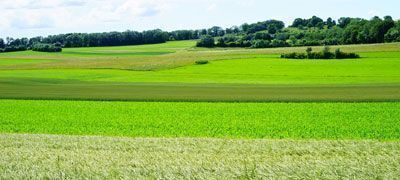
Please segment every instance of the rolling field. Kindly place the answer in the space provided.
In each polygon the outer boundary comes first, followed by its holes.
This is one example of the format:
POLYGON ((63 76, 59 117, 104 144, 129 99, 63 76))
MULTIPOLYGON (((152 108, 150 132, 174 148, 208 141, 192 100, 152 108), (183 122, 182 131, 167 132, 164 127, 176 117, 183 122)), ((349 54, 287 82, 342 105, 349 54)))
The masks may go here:
POLYGON ((399 62, 400 50, 400 44, 396 43, 392 44, 345 46, 339 46, 344 50, 361 53, 362 58, 357 60, 304 60, 300 61, 279 59, 279 53, 294 51, 304 51, 304 48, 252 49, 211 49, 193 48, 194 41, 180 41, 163 44, 136 46, 87 48, 76 48, 66 49, 63 53, 55 54, 32 52, 5 53, 0 55, 0 98, 7 99, 62 99, 101 100, 172 101, 259 101, 269 102, 283 101, 287 102, 294 101, 338 101, 365 101, 400 101, 400 66, 399 62), (194 65, 195 60, 211 60, 208 65, 194 65), (38 92, 32 95, 32 91, 38 92))
POLYGON ((105 82, 142 82, 165 83, 221 83, 228 84, 232 83, 245 84, 349 84, 387 84, 400 82, 400 77, 398 61, 400 56, 400 52, 392 52, 391 57, 381 58, 375 58, 372 56, 384 56, 388 53, 370 53, 364 55, 365 59, 357 60, 285 60, 278 58, 280 55, 272 55, 260 57, 212 61, 209 65, 191 65, 178 68, 154 71, 129 71, 117 69, 93 69, 89 68, 77 69, 71 69, 55 68, 34 70, 30 69, 26 70, 2 70, 0 78, 19 78, 46 79, 71 80, 105 82))
MULTIPOLYGON (((0 179, 18 178, 59 179, 111 178, 115 179, 131 177, 156 179, 195 178, 215 179, 219 177, 246 179, 280 178, 297 179, 396 179, 400 174, 400 43, 338 46, 345 52, 356 52, 362 56, 359 60, 286 60, 278 58, 282 52, 303 52, 305 48, 246 49, 240 48, 194 48, 195 41, 176 41, 163 44, 134 46, 83 48, 65 48, 62 53, 18 52, 0 54, 0 155, 0 179), (209 60, 207 65, 195 65, 196 60, 209 60)), ((312 47, 317 51, 323 47, 312 47)))

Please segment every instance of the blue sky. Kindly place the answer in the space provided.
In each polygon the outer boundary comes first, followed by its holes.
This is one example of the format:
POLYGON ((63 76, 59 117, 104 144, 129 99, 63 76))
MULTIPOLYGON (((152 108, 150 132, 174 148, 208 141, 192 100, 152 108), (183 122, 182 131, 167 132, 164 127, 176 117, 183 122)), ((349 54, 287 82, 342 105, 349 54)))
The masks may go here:
POLYGON ((134 30, 140 31, 158 28, 165 30, 209 28, 214 25, 229 27, 247 22, 254 22, 272 19, 282 20, 287 24, 292 22, 295 17, 307 18, 316 15, 325 19, 329 17, 336 19, 343 16, 367 18, 368 19, 376 15, 381 16, 390 15, 395 19, 400 19, 400 0, 278 0, 158 0, 35 0, 0 0, 0 7, 1 12, 0 21, 0 37, 26 37, 73 32, 100 32, 134 30))

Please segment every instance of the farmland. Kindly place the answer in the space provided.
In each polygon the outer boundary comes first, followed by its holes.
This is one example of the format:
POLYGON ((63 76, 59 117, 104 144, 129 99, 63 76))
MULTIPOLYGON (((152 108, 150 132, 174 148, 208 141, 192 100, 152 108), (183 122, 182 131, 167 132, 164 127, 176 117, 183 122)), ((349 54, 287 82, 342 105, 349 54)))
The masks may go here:
MULTIPOLYGON (((195 48, 195 41, 173 41, 162 44, 133 46, 66 48, 60 53, 49 53, 26 51, 0 54, 0 153, 7 156, 0 156, 0 178, 20 177, 57 178, 123 178, 127 177, 180 178, 224 177, 249 179, 254 178, 357 178, 361 179, 376 178, 391 179, 399 176, 400 138, 400 43, 336 46, 342 51, 360 53, 361 59, 329 60, 290 60, 278 58, 282 52, 304 52, 304 47, 260 49, 230 48, 195 48), (196 60, 208 60, 209 64, 195 65, 196 60)), ((312 47, 317 51, 324 47, 312 47)))
POLYGON ((294 139, 370 139, 393 140, 400 139, 400 128, 399 124, 400 112, 400 104, 396 103, 265 103, 194 103, 186 102, 178 103, 160 102, 96 102, 74 101, 6 101, 0 101, 1 106, 0 117, 3 121, 0 130, 9 133, 63 134, 78 135, 98 135, 144 137, 197 137, 275 139, 285 138, 294 139))
POLYGON ((53 54, 33 52, 24 52, 0 54, 0 97, 11 99, 69 99, 92 100, 189 101, 287 101, 396 101, 400 99, 400 75, 398 59, 400 44, 396 43, 390 44, 339 46, 343 50, 360 53, 363 58, 355 60, 335 60, 331 61, 315 60, 281 60, 278 53, 296 51, 304 51, 304 48, 252 49, 233 48, 229 49, 211 49, 193 48, 194 41, 179 41, 155 45, 88 48, 76 48, 66 49, 62 54, 53 54), (210 64, 202 65, 194 65, 195 60, 209 60, 210 64), (25 62, 27 58, 29 62, 19 63, 19 59, 25 62), (32 91, 38 92, 32 95, 32 91))

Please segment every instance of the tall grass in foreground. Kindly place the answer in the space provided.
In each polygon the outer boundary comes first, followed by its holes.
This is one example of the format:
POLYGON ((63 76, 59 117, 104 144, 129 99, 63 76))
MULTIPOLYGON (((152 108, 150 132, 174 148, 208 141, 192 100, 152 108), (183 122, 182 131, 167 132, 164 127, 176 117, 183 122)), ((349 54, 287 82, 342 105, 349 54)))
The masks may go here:
POLYGON ((400 142, 356 141, 321 141, 309 140, 305 141, 281 140, 239 140, 175 138, 168 139, 160 138, 126 138, 40 135, 0 135, 0 179, 219 179, 223 178, 230 179, 397 179, 400 175, 400 142))
POLYGON ((367 139, 400 140, 400 103, 199 103, 185 102, 181 103, 165 102, 97 102, 75 101, 34 101, 0 100, 0 133, 32 133, 90 135, 125 136, 136 137, 207 137, 230 138, 265 138, 314 139, 367 139))

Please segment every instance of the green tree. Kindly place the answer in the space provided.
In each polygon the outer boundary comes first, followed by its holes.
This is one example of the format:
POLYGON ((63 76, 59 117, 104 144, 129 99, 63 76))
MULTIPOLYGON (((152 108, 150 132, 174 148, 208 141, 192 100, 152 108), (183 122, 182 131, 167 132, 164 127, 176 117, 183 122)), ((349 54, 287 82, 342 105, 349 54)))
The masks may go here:
POLYGON ((226 33, 224 31, 221 27, 215 26, 211 28, 208 30, 208 35, 212 36, 213 37, 222 36, 226 33))
POLYGON ((344 28, 348 25, 349 25, 352 19, 353 18, 347 17, 341 17, 338 21, 338 26, 342 28, 344 28))
POLYGON ((328 28, 331 28, 335 26, 336 25, 336 21, 334 20, 330 17, 329 17, 326 22, 325 24, 326 24, 328 28))
POLYGON ((296 18, 292 24, 291 27, 295 27, 306 26, 308 24, 307 21, 307 20, 299 18, 296 18))
POLYGON ((215 45, 215 41, 213 37, 209 35, 205 35, 207 36, 202 36, 200 40, 197 43, 197 47, 214 47, 215 45))
POLYGON ((322 19, 316 16, 313 16, 310 20, 309 18, 308 25, 307 23, 308 27, 317 27, 321 28, 321 24, 322 26, 323 24, 324 23, 322 19))
POLYGON ((385 35, 385 41, 388 42, 400 42, 400 21, 396 21, 398 22, 394 24, 396 25, 388 31, 385 35))
POLYGON ((4 40, 0 38, 0 49, 4 49, 5 48, 5 44, 4 40))

